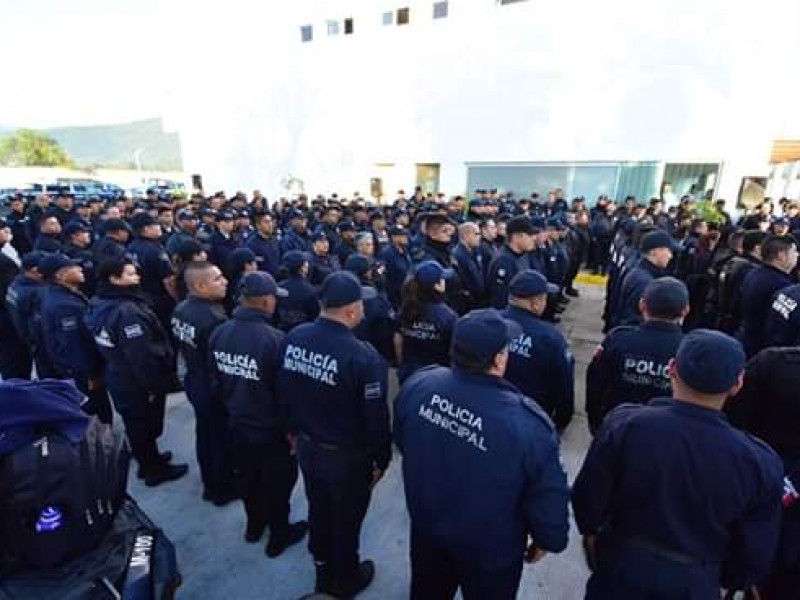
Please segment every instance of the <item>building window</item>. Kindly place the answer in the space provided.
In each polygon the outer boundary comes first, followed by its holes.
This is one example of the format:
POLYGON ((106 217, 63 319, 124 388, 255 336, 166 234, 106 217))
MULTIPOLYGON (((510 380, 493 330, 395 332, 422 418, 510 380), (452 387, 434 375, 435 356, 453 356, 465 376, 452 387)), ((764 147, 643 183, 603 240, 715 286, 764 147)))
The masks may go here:
POLYGON ((448 1, 441 1, 433 3, 433 19, 440 19, 448 17, 448 1))
POLYGON ((388 12, 384 12, 382 15, 382 24, 385 26, 390 26, 394 24, 394 13, 390 11, 388 12))
POLYGON ((327 31, 329 36, 334 36, 339 34, 340 27, 339 26, 339 22, 335 20, 327 20, 327 31))
POLYGON ((301 42, 309 42, 313 40, 313 25, 300 26, 301 38, 301 42))
POLYGON ((407 7, 403 8, 397 9, 397 20, 396 18, 397 25, 405 25, 409 24, 410 20, 410 9, 407 7))
POLYGON ((353 34, 354 30, 354 22, 353 18, 348 18, 344 20, 344 31, 345 35, 348 35, 353 34))

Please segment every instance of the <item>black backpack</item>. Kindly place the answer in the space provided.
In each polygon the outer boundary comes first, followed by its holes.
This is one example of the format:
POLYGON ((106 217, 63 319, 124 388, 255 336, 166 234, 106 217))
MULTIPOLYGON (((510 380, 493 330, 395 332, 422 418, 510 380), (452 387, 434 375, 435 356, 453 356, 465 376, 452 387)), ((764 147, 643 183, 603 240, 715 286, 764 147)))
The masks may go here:
POLYGON ((97 547, 109 531, 125 497, 130 455, 123 433, 92 418, 81 441, 74 443, 56 433, 44 430, 35 442, 26 444, 0 460, 0 577, 24 571, 52 569, 97 547))

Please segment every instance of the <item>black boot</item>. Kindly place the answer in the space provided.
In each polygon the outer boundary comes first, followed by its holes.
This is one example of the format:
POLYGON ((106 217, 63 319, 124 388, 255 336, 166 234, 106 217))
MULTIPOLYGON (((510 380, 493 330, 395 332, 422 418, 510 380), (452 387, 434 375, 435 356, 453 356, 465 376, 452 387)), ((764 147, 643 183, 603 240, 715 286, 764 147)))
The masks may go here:
POLYGON ((353 598, 368 587, 374 579, 375 571, 374 563, 370 560, 366 560, 361 562, 348 579, 341 581, 334 581, 333 588, 331 594, 338 598, 353 598))
POLYGON ((306 521, 299 521, 299 522, 289 525, 288 529, 282 532, 276 533, 274 529, 271 533, 265 552, 269 558, 273 558, 278 556, 284 552, 287 548, 301 541, 305 536, 308 529, 308 525, 306 521))
MULTIPOLYGON (((158 457, 158 461, 164 464, 168 464, 172 458, 172 453, 168 450, 167 452, 159 453, 158 457)), ((145 471, 143 469, 140 464, 137 470, 137 478, 143 479, 145 471)))
POLYGON ((332 581, 333 577, 330 567, 327 563, 315 563, 316 574, 315 589, 315 593, 326 594, 330 594, 332 587, 332 581))
POLYGON ((263 535, 266 529, 266 524, 265 522, 248 519, 244 538, 247 543, 254 543, 259 541, 263 535))
POLYGON ((164 464, 151 471, 144 472, 144 481, 146 486, 153 487, 163 483, 179 479, 185 475, 188 471, 188 465, 182 464, 177 465, 171 464, 164 464))

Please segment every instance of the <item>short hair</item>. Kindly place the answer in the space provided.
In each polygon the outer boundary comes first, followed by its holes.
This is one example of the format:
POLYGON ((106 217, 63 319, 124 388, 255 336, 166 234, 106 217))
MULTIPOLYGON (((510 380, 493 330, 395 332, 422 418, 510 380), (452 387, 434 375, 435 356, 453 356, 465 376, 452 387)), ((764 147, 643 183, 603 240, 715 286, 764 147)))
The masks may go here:
POLYGON ((762 241, 761 257, 764 262, 767 262, 775 260, 781 252, 788 251, 791 247, 796 246, 794 238, 786 236, 769 235, 762 241))
POLYGON ((458 225, 458 233, 460 237, 461 237, 470 233, 480 233, 480 228, 473 222, 467 221, 458 225))
POLYGON ((749 230, 744 232, 743 247, 743 251, 747 252, 751 252, 758 246, 760 246, 768 234, 766 232, 759 230, 749 230))
POLYGON ((728 240, 728 247, 733 250, 739 243, 743 244, 745 236, 745 230, 738 229, 731 233, 728 240))
POLYGON ((115 277, 119 277, 123 274, 124 270, 127 265, 136 265, 133 261, 125 255, 115 256, 102 260, 97 269, 97 277, 99 281, 108 282, 112 276, 115 277))
POLYGON ((209 271, 215 267, 213 263, 206 261, 194 261, 187 263, 187 264, 184 270, 184 279, 187 289, 191 290, 196 288, 199 282, 205 279, 209 271))

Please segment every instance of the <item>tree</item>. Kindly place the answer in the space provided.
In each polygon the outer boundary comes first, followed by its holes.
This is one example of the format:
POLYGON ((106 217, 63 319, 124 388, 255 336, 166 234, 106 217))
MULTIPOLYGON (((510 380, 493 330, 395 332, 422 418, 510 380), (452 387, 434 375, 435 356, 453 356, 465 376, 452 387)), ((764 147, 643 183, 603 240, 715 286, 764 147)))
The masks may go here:
POLYGON ((11 166, 38 166, 75 168, 75 163, 54 139, 43 133, 27 129, 20 129, 10 136, 0 140, 0 164, 11 166))

